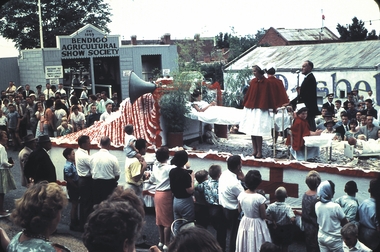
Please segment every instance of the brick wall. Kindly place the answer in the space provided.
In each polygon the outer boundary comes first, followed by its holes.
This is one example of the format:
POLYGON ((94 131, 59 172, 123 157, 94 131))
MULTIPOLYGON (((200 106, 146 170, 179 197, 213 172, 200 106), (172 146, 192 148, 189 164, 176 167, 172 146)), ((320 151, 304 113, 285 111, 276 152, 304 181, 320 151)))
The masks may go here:
POLYGON ((271 27, 266 33, 260 41, 259 44, 260 45, 268 44, 272 46, 282 46, 287 45, 287 41, 278 34, 276 30, 271 27))

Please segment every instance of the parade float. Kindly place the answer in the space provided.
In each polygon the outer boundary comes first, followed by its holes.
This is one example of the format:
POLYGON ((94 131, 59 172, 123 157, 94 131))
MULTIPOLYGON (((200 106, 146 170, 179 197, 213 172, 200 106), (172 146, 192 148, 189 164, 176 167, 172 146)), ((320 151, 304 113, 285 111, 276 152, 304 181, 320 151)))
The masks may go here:
MULTIPOLYGON (((63 150, 68 147, 77 148, 77 140, 80 135, 88 135, 91 141, 92 147, 90 154, 96 153, 99 148, 98 144, 101 137, 106 135, 111 138, 112 146, 111 153, 117 157, 122 171, 119 182, 119 186, 125 182, 124 171, 125 156, 122 150, 124 143, 124 126, 127 124, 134 124, 136 138, 143 138, 147 140, 149 147, 148 161, 151 162, 154 158, 154 150, 164 144, 165 140, 165 134, 157 103, 154 98, 155 94, 148 93, 141 96, 132 104, 129 98, 125 99, 121 105, 119 111, 113 113, 111 118, 105 121, 96 122, 93 126, 65 136, 64 137, 52 138, 53 146, 51 150, 51 157, 56 167, 58 179, 63 179, 63 170, 64 158, 62 154, 63 150)), ((379 173, 374 170, 367 170, 349 165, 302 162, 288 159, 276 159, 272 158, 260 159, 255 159, 252 157, 243 156, 243 171, 246 172, 251 169, 258 169, 261 173, 263 177, 263 182, 261 188, 265 190, 271 200, 275 199, 273 193, 278 186, 286 186, 289 197, 286 201, 294 207, 300 207, 302 195, 308 189, 305 183, 305 177, 310 170, 315 170, 319 172, 323 180, 330 179, 336 184, 336 190, 335 198, 344 195, 344 184, 350 180, 354 180, 358 186, 358 192, 357 197, 360 202, 369 197, 368 189, 370 180, 377 178, 379 173)), ((231 153, 212 151, 208 151, 188 150, 192 170, 208 169, 211 164, 219 164, 224 169, 226 169, 226 161, 231 153)), ((198 126, 200 121, 188 118, 189 122, 198 126)), ((172 155, 178 147, 171 149, 172 155)), ((199 134, 199 125, 196 130, 199 134)), ((196 137, 196 142, 200 139, 196 137)), ((187 135, 186 130, 184 135, 187 135)))

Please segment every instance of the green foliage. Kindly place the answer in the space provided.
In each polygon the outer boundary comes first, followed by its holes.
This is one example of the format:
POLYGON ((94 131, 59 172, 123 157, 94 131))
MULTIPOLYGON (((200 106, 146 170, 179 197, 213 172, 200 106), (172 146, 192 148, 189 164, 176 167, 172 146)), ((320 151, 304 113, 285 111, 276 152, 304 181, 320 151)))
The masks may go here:
POLYGON ((355 16, 352 20, 354 22, 350 25, 348 25, 348 28, 339 24, 339 22, 337 26, 337 30, 340 35, 340 39, 343 41, 362 41, 366 39, 368 31, 367 30, 364 26, 364 22, 362 20, 358 20, 355 16))
POLYGON ((378 37, 380 36, 376 35, 376 31, 374 30, 373 30, 367 34, 366 40, 377 40, 380 38, 378 37))
POLYGON ((223 64, 220 62, 214 62, 210 63, 206 63, 201 65, 200 68, 201 73, 203 74, 206 79, 212 79, 212 83, 216 81, 218 81, 222 88, 223 86, 224 81, 223 72, 223 64))
POLYGON ((179 61, 179 70, 180 72, 185 71, 199 71, 200 67, 200 63, 197 62, 202 61, 203 61, 204 57, 203 46, 204 48, 204 42, 200 39, 199 34, 195 35, 194 39, 184 40, 181 42, 176 43, 177 47, 178 47, 179 61))
MULTIPOLYGON (((43 25, 44 47, 56 47, 56 40, 55 36, 60 35, 67 35, 71 34, 82 27, 87 24, 91 24, 106 32, 110 32, 106 25, 111 22, 110 17, 111 15, 109 5, 102 0, 74 0, 70 1, 50 0, 41 0, 42 24, 43 25)), ((39 24, 37 0, 11 0, 2 6, 0 10, 0 34, 6 38, 11 40, 16 43, 16 48, 23 49, 40 48, 39 24)))
POLYGON ((249 35, 241 36, 241 37, 233 35, 235 33, 233 27, 232 29, 232 33, 231 34, 225 33, 224 36, 222 32, 220 32, 216 37, 216 47, 220 49, 224 48, 228 48, 230 49, 228 61, 232 60, 253 46, 256 45, 265 33, 265 31, 263 28, 257 31, 258 32, 254 35, 249 35))
POLYGON ((223 104, 224 106, 233 107, 240 107, 241 105, 241 101, 243 100, 244 96, 243 92, 244 88, 249 82, 252 77, 252 69, 251 69, 247 67, 247 68, 238 71, 234 73, 229 72, 226 76, 226 77, 224 81, 225 82, 225 86, 228 87, 223 94, 223 104))
POLYGON ((173 80, 174 78, 174 83, 171 89, 166 91, 164 95, 159 99, 160 112, 165 122, 168 132, 183 132, 186 127, 186 119, 185 114, 190 113, 190 107, 188 106, 188 102, 190 97, 189 88, 192 84, 192 81, 189 75, 183 74, 175 74, 173 80))

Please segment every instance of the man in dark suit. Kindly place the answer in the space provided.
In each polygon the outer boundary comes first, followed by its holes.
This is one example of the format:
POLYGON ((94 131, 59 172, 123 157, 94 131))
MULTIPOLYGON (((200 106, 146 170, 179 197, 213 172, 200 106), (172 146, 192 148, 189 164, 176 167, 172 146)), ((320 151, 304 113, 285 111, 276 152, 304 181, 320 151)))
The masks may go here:
POLYGON ((338 126, 336 129, 336 133, 340 133, 338 134, 340 135, 342 140, 344 140, 345 132, 350 130, 349 123, 349 121, 347 113, 342 113, 341 117, 342 123, 342 125, 338 126))
POLYGON ((30 86, 31 85, 27 84, 25 85, 25 89, 22 93, 24 99, 29 96, 29 95, 33 93, 33 94, 36 93, 32 90, 30 90, 30 86))
POLYGON ((51 149, 51 142, 49 136, 43 135, 38 138, 38 148, 30 154, 29 158, 25 165, 24 169, 24 173, 26 178, 29 183, 33 182, 36 183, 45 180, 49 182, 56 182, 56 172, 55 167, 50 158, 47 152, 51 149))
POLYGON ((304 103, 307 108, 309 109, 308 112, 307 120, 309 124, 311 132, 316 130, 315 116, 320 114, 317 104, 317 84, 316 80, 314 76, 311 72, 313 68, 313 63, 307 60, 303 63, 302 68, 302 72, 305 76, 305 78, 301 85, 301 87, 297 88, 298 96, 290 102, 294 108, 299 103, 304 103))
POLYGON ((323 104, 323 107, 327 108, 327 111, 331 113, 333 116, 335 113, 335 107, 333 103, 333 95, 332 93, 327 95, 327 100, 328 100, 327 102, 323 104))

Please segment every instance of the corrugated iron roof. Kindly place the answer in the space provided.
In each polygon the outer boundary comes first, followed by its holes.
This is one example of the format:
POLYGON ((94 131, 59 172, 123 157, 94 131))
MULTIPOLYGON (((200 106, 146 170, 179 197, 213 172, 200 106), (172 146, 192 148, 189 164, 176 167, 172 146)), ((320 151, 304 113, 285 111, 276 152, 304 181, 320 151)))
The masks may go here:
POLYGON ((373 69, 377 66, 380 66, 380 40, 373 40, 371 41, 336 43, 318 44, 296 45, 265 47, 253 47, 250 52, 246 52, 241 58, 225 66, 226 71, 241 70, 256 64, 264 68, 273 63, 277 66, 278 70, 282 69, 286 70, 299 69, 305 59, 314 62, 314 71, 320 71, 346 69, 373 69))
POLYGON ((323 29, 319 28, 301 29, 283 29, 279 28, 275 30, 289 42, 294 41, 310 41, 331 40, 339 40, 339 38, 332 32, 327 28, 323 28, 323 29))

